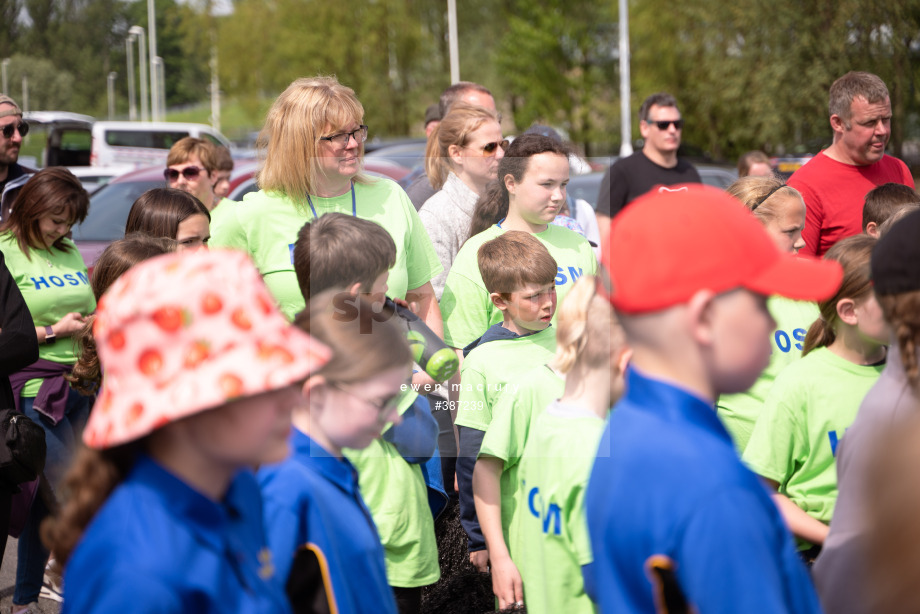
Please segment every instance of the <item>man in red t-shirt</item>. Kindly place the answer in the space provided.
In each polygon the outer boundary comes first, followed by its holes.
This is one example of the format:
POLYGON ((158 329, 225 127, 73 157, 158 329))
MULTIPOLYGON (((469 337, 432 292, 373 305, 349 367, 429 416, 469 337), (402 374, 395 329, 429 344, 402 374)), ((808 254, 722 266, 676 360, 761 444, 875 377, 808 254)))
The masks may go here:
POLYGON ((832 145, 820 153, 793 174, 787 183, 801 192, 807 207, 805 227, 802 235, 807 245, 799 252, 821 257, 834 243, 843 238, 861 233, 862 209, 866 192, 889 181, 914 187, 913 178, 903 162, 884 153, 890 135, 891 107, 888 89, 878 76, 864 72, 850 72, 835 81, 830 88, 829 97, 830 124, 834 132, 832 145))

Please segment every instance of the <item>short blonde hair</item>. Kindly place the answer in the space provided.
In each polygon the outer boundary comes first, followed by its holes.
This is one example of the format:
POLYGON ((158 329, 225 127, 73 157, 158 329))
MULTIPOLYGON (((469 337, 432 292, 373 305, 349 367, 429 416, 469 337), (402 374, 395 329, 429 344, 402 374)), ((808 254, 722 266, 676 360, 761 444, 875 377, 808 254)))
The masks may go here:
POLYGON ((583 275, 573 286, 560 306, 557 315, 557 350, 552 365, 560 372, 566 374, 572 371, 576 365, 593 366, 609 360, 612 350, 619 350, 625 348, 626 344, 625 334, 616 317, 610 304, 596 293, 597 279, 589 275, 583 275))
POLYGON ((186 163, 192 155, 197 156, 205 170, 210 173, 218 169, 216 146, 204 139, 189 136, 181 139, 174 144, 169 150, 167 160, 166 167, 186 163))
POLYGON ((779 212, 777 209, 778 199, 774 199, 775 195, 802 197, 798 190, 786 184, 782 178, 775 176, 744 176, 734 182, 726 189, 727 193, 739 200, 745 207, 752 211, 762 224, 766 224, 776 218, 779 212))
MULTIPOLYGON (((305 204, 307 195, 315 192, 318 180, 322 173, 319 160, 320 137, 330 135, 351 123, 362 123, 364 115, 363 107, 352 89, 339 83, 333 75, 297 79, 276 99, 268 113, 257 143, 265 158, 257 177, 259 187, 264 190, 283 194, 298 204, 305 204)), ((360 171, 354 179, 358 182, 368 182, 366 177, 360 171)), ((359 156, 363 163, 364 149, 362 144, 359 151, 359 156)))

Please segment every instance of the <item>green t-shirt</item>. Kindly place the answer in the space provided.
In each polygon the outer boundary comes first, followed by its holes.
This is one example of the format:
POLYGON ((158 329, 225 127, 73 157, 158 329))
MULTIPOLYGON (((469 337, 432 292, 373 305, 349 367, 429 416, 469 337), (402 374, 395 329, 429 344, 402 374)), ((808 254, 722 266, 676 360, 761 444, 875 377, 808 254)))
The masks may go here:
POLYGON ((796 301, 782 297, 775 296, 768 299, 768 308, 777 324, 777 328, 772 337, 772 351, 769 364, 753 386, 747 392, 720 396, 717 405, 717 412, 726 428, 732 436, 739 454, 743 454, 765 400, 778 374, 787 366, 800 358, 806 333, 809 327, 820 315, 816 302, 796 301))
POLYGON ((556 346, 555 327, 551 326, 542 331, 521 337, 491 341, 474 348, 465 359, 462 365, 455 425, 487 431, 492 419, 492 409, 503 395, 518 388, 518 376, 531 369, 549 362, 554 355, 556 346))
POLYGON ((210 217, 209 230, 212 236, 219 234, 223 236, 227 236, 227 230, 223 227, 228 224, 228 219, 232 225, 234 217, 231 211, 242 203, 224 197, 210 212, 210 217))
MULTIPOLYGON (((504 230, 496 225, 489 228, 466 241, 455 258, 447 277, 440 304, 444 325, 444 340, 450 347, 463 348, 479 337, 492 325, 502 321, 502 312, 494 306, 484 285, 478 266, 478 250, 483 243, 500 235, 504 230)), ((545 245, 557 264, 556 288, 557 294, 557 305, 561 305, 567 293, 582 274, 595 275, 597 268, 597 259, 588 241, 582 236, 568 229, 550 223, 545 231, 534 235, 545 245)), ((555 323, 555 313, 551 322, 555 323)))
POLYGON ((826 523, 830 522, 837 496, 835 457, 838 442, 854 420, 862 400, 883 370, 883 365, 867 366, 856 365, 834 354, 827 347, 814 350, 781 372, 770 391, 742 459, 754 472, 779 484, 779 492, 787 496, 799 507, 811 516, 826 523))
MULTIPOLYGON (((314 217, 309 207, 297 205, 284 195, 261 191, 246 195, 241 205, 229 209, 224 220, 222 215, 217 227, 212 227, 211 248, 238 248, 250 255, 285 315, 292 319, 305 305, 299 288, 293 266, 293 250, 299 229, 314 217)), ((378 223, 389 232, 396 245, 396 262, 389 272, 388 295, 395 298, 405 298, 407 291, 424 285, 443 270, 440 261, 415 209, 402 189, 393 181, 376 177, 369 184, 355 183, 355 208, 358 217, 378 223)), ((330 212, 352 213, 351 191, 334 198, 310 197, 318 216, 330 212)))
POLYGON ((534 419, 544 411, 548 405, 564 393, 565 381, 545 364, 518 376, 509 388, 498 400, 492 410, 492 419, 484 436, 479 455, 491 456, 503 460, 503 468, 500 480, 502 528, 506 545, 509 540, 509 531, 516 504, 516 495, 518 488, 518 467, 525 448, 534 419))
MULTIPOLYGON (((433 518, 428 503, 427 489, 419 465, 407 463, 391 443, 379 438, 363 450, 345 449, 344 453, 358 471, 360 491, 376 525, 384 551, 388 582, 392 586, 407 588, 426 586, 438 581, 440 572, 433 518)), ((400 403, 400 413, 405 412, 418 395, 410 392, 400 403)))
POLYGON ((525 605, 531 614, 594 613, 596 608, 585 593, 581 568, 593 561, 586 520, 584 498, 587 484, 604 427, 604 421, 586 409, 554 402, 542 413, 535 418, 519 468, 518 508, 512 521, 510 553, 522 577, 525 605))
MULTIPOLYGON (((29 260, 20 249, 13 233, 5 233, 0 239, 0 249, 3 253, 7 267, 20 290, 31 314, 35 327, 52 326, 68 313, 77 312, 84 316, 89 315, 95 310, 96 305, 93 293, 89 284, 87 267, 73 242, 69 238, 62 241, 71 249, 63 251, 53 247, 49 249, 29 249, 29 260)), ((39 355, 41 359, 62 364, 75 364, 79 349, 75 347, 72 337, 61 337, 52 344, 40 344, 39 355)), ((26 384, 21 393, 23 397, 35 397, 41 385, 42 379, 33 379, 26 384)))

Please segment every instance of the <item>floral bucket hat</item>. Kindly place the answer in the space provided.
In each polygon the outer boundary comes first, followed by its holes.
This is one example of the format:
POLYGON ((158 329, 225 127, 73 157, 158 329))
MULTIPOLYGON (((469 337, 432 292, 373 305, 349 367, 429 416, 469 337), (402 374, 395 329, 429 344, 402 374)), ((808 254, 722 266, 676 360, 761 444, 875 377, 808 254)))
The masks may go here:
POLYGON ((239 251, 207 250, 164 255, 138 264, 117 280, 99 301, 93 330, 104 375, 102 386, 84 432, 84 441, 90 448, 103 449, 137 440, 164 425, 237 399, 271 391, 302 380, 329 360, 329 349, 292 325, 281 314, 249 257, 239 251))

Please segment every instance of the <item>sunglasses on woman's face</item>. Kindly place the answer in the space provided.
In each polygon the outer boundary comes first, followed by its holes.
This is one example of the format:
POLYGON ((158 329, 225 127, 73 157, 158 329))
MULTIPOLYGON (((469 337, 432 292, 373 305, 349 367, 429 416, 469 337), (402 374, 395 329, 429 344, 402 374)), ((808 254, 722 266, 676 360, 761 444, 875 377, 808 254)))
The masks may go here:
POLYGON ((504 151, 506 151, 509 145, 509 140, 505 139, 505 140, 487 143, 481 147, 483 157, 489 157, 494 155, 499 147, 504 151))
POLYGON ((2 131, 3 136, 7 139, 13 138, 14 131, 18 131, 21 137, 25 137, 29 131, 29 125, 26 121, 21 121, 17 124, 13 124, 13 123, 3 126, 2 131))
POLYGON ((177 181, 181 173, 187 180, 193 180, 198 178, 201 172, 205 172, 207 170, 196 166, 189 166, 181 170, 169 168, 165 169, 164 176, 167 181, 177 181))

